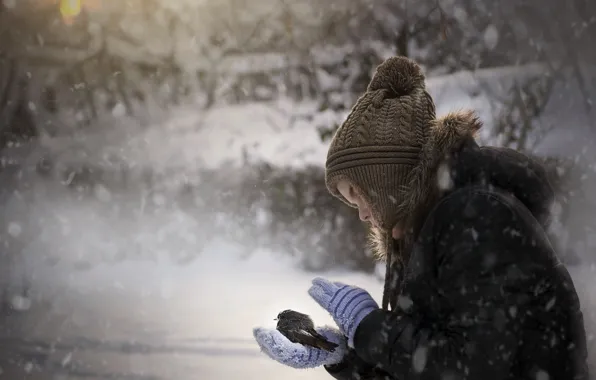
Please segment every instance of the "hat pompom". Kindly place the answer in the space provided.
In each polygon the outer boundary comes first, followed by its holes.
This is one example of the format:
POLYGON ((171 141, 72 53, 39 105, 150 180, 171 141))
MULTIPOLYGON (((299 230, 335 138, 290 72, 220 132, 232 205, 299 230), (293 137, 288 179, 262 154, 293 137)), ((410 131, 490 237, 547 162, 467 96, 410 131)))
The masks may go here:
POLYGON ((407 95, 411 93, 416 89, 425 87, 424 81, 425 77, 420 66, 413 61, 405 57, 391 57, 379 65, 368 87, 368 91, 373 91, 385 89, 395 94, 395 96, 407 95))

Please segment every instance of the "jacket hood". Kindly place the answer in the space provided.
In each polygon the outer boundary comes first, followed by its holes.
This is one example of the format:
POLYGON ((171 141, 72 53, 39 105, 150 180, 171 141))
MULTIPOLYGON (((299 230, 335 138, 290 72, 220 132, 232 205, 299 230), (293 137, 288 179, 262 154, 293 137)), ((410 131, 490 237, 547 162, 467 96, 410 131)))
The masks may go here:
POLYGON ((509 193, 516 197, 529 210, 542 226, 546 228, 550 222, 551 208, 556 195, 549 181, 545 168, 537 161, 512 149, 496 147, 479 147, 475 141, 469 139, 458 152, 453 154, 449 164, 453 189, 474 185, 493 186, 509 193))

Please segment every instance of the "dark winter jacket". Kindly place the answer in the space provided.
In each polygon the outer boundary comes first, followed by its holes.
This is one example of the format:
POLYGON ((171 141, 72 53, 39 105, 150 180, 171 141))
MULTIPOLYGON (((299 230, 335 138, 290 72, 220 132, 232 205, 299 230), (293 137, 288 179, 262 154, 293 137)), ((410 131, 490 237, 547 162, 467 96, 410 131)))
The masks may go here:
POLYGON ((365 318, 356 332, 354 348, 342 363, 325 368, 337 380, 368 379, 470 379, 493 380, 512 379, 587 380, 587 356, 584 324, 577 294, 568 272, 559 262, 545 233, 550 204, 553 194, 543 169, 523 155, 511 150, 480 147, 472 140, 449 159, 453 186, 441 199, 428 216, 416 241, 407 269, 405 285, 397 303, 390 311, 379 309, 365 318))

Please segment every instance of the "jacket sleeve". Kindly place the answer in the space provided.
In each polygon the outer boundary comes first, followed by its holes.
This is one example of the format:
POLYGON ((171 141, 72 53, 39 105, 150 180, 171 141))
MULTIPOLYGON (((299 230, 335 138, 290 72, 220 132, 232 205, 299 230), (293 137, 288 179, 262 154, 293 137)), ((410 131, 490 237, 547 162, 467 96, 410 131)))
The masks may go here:
POLYGON ((539 251, 544 248, 528 215, 521 213, 505 200, 483 191, 468 191, 439 204, 433 213, 432 222, 425 225, 421 234, 428 237, 425 251, 432 250, 433 254, 412 252, 407 282, 400 296, 400 307, 395 311, 377 310, 366 317, 356 331, 355 352, 366 362, 381 368, 395 378, 408 379, 466 378, 487 380, 508 378, 518 345, 520 324, 530 307, 531 293, 537 289, 540 267, 534 260, 539 251), (416 260, 434 261, 419 265, 421 274, 416 272, 416 260))
POLYGON ((343 361, 335 365, 325 366, 326 371, 334 378, 337 380, 370 380, 375 379, 376 372, 373 366, 365 362, 357 355, 353 349, 350 349, 343 361))

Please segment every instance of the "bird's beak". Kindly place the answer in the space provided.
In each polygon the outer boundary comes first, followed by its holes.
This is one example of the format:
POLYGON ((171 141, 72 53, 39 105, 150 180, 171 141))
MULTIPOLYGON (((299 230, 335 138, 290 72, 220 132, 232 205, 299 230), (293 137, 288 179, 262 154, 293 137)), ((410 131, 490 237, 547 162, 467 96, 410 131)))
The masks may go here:
POLYGON ((279 318, 275 318, 274 321, 277 321, 278 319, 279 318))

